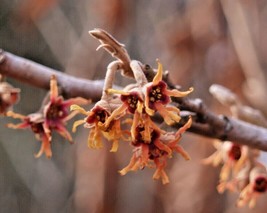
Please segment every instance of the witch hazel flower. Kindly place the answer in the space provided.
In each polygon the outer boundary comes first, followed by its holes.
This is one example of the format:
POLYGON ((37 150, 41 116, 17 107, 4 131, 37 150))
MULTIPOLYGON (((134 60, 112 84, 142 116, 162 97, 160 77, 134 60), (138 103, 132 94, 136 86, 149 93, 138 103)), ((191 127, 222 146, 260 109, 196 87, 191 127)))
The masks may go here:
POLYGON ((119 99, 115 98, 108 92, 112 87, 113 82, 115 74, 120 66, 121 66, 121 62, 115 61, 108 66, 102 95, 101 100, 97 102, 91 110, 87 111, 78 105, 74 104, 70 106, 71 111, 85 115, 85 118, 74 122, 73 127, 73 132, 75 132, 78 126, 83 124, 85 128, 89 128, 90 129, 87 143, 89 148, 103 148, 103 142, 102 144, 103 137, 112 142, 112 147, 110 151, 112 152, 116 152, 118 148, 118 143, 119 139, 124 138, 125 131, 121 130, 121 125, 119 119, 112 119, 117 116, 113 116, 110 120, 111 113, 117 108, 120 108, 121 102, 119 99))
POLYGON ((171 97, 182 97, 186 96, 192 92, 194 88, 190 87, 188 91, 183 91, 183 92, 176 89, 171 90, 167 89, 167 84, 162 80, 163 70, 162 64, 157 59, 158 65, 158 69, 156 74, 152 82, 147 83, 143 88, 145 96, 145 107, 146 113, 150 115, 151 116, 153 116, 155 112, 158 112, 163 118, 165 122, 169 125, 171 125, 175 123, 180 121, 180 115, 179 117, 180 110, 177 108, 173 106, 168 106, 168 105, 171 101, 171 97))
POLYGON ((151 141, 147 144, 143 139, 145 129, 143 125, 137 126, 136 136, 134 142, 133 140, 131 144, 135 147, 133 150, 133 154, 131 159, 129 163, 126 167, 119 171, 121 175, 125 175, 130 171, 136 171, 143 168, 148 167, 157 168, 153 176, 153 179, 161 179, 163 184, 169 183, 169 179, 165 171, 167 164, 167 159, 171 157, 174 151, 180 154, 187 160, 191 159, 190 158, 186 151, 180 146, 178 144, 181 138, 181 136, 191 125, 192 121, 191 116, 184 126, 182 126, 175 134, 174 132, 162 134, 157 130, 153 129, 151 133, 150 132, 151 137, 151 141))
POLYGON ((120 128, 120 122, 119 120, 113 121, 112 124, 111 123, 107 129, 104 125, 104 124, 110 115, 110 110, 109 108, 111 104, 107 104, 107 102, 103 100, 100 100, 100 101, 96 103, 94 107, 89 111, 87 111, 81 107, 77 105, 71 105, 71 110, 74 111, 78 112, 86 116, 85 118, 74 122, 73 127, 73 132, 76 132, 77 127, 80 125, 84 124, 84 128, 89 128, 90 130, 88 138, 88 143, 87 143, 89 148, 94 148, 98 149, 103 147, 103 142, 102 144, 103 137, 107 139, 113 143, 110 151, 112 152, 116 152, 118 148, 118 142, 121 137, 123 137, 123 132, 120 128))
POLYGON ((30 128, 35 135, 37 140, 41 141, 41 147, 39 151, 34 157, 39 158, 44 152, 47 158, 51 158, 52 157, 51 144, 51 139, 50 135, 46 132, 45 133, 44 125, 44 121, 45 119, 42 113, 33 113, 26 116, 10 111, 8 111, 7 114, 8 117, 12 117, 16 119, 19 119, 23 122, 16 124, 11 123, 7 124, 7 127, 14 129, 23 129, 30 128))
POLYGON ((267 191, 267 173, 266 168, 263 164, 257 163, 259 164, 252 168, 249 175, 249 184, 241 191, 237 204, 238 207, 242 207, 248 204, 249 208, 251 208, 255 207, 257 199, 263 194, 267 191))
POLYGON ((90 101, 86 99, 79 97, 69 99, 65 100, 64 99, 63 97, 59 95, 56 76, 52 74, 50 81, 50 95, 48 103, 46 104, 45 105, 43 109, 45 121, 44 119, 44 128, 45 132, 49 135, 51 135, 51 130, 55 130, 57 132, 63 137, 72 143, 73 141, 72 137, 68 131, 65 126, 66 126, 67 121, 74 117, 77 113, 78 112, 73 112, 69 113, 69 109, 70 105, 74 104, 78 104, 83 105, 90 103, 90 101))
POLYGON ((105 128, 108 128, 112 122, 116 122, 117 121, 127 114, 133 115, 132 125, 131 130, 131 136, 134 137, 134 131, 137 126, 139 120, 143 110, 143 100, 142 95, 139 91, 134 88, 129 91, 122 91, 111 89, 109 89, 106 91, 110 94, 120 94, 121 105, 113 111, 104 124, 105 128))
POLYGON ((72 138, 65 126, 67 121, 71 119, 76 113, 75 112, 69 113, 69 106, 74 103, 85 104, 89 102, 88 100, 79 97, 66 100, 65 101, 61 95, 59 97, 56 77, 52 74, 50 81, 50 87, 49 100, 46 99, 41 108, 38 112, 30 114, 27 116, 22 115, 11 111, 7 112, 7 116, 20 119, 23 122, 19 124, 8 124, 7 127, 15 129, 25 128, 30 127, 35 134, 38 140, 42 141, 41 150, 34 156, 40 157, 44 152, 49 159, 52 155, 51 146, 52 137, 51 135, 53 130, 57 132, 62 136, 71 142, 72 142, 72 138))
POLYGON ((215 142, 214 140, 214 145, 217 150, 217 151, 207 158, 202 160, 204 164, 210 164, 216 167, 217 166, 221 164, 223 164, 220 174, 220 182, 228 181, 231 176, 235 176, 244 166, 248 158, 248 147, 239 145, 234 143, 230 141, 226 141, 222 142, 216 140, 215 142))

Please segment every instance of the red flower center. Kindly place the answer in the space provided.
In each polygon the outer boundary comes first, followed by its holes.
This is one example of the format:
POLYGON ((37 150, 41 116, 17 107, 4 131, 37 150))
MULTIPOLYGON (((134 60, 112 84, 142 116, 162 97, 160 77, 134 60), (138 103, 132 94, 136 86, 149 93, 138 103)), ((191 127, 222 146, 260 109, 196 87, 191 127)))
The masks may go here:
POLYGON ((86 122, 90 124, 99 122, 104 123, 109 115, 109 113, 105 110, 98 106, 92 111, 93 113, 93 114, 87 118, 86 122))
POLYGON ((230 150, 228 154, 230 158, 236 161, 240 159, 242 153, 241 152, 241 146, 234 144, 230 150))
POLYGON ((129 95, 121 95, 121 100, 125 103, 126 103, 128 107, 128 111, 133 114, 134 114, 134 113, 137 108, 138 101, 140 101, 140 99, 137 93, 132 93, 129 95))
POLYGON ((153 86, 152 85, 149 89, 148 87, 149 106, 150 108, 154 109, 153 104, 160 101, 161 102, 165 105, 165 104, 169 103, 170 99, 165 93, 164 95, 164 90, 166 90, 166 83, 165 83, 162 81, 160 81, 157 85, 153 86))
POLYGON ((44 133, 44 131, 42 123, 31 123, 30 125, 33 132, 36 134, 44 133))
POLYGON ((259 177, 255 180, 254 191, 256 191, 262 193, 266 191, 267 187, 267 181, 265 177, 259 177))
POLYGON ((63 105, 55 104, 51 104, 48 110, 46 115, 47 119, 51 120, 55 120, 59 118, 62 118, 66 116, 66 112, 64 112, 64 110, 62 106, 63 105))

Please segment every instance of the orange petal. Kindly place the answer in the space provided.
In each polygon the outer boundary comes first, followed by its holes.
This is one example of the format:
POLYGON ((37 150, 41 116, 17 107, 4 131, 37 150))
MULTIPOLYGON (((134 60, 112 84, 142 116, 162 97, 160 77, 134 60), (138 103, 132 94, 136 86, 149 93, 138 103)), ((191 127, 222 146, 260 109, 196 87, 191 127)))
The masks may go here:
POLYGON ((106 129, 107 128, 108 128, 111 122, 115 119, 125 114, 127 107, 127 105, 126 104, 122 104, 120 107, 115 109, 108 118, 105 122, 104 124, 106 129))
POLYGON ((157 58, 158 68, 157 72, 154 78, 153 79, 153 85, 157 85, 162 79, 163 71, 163 67, 159 60, 157 58))
POLYGON ((141 159, 140 163, 141 165, 139 166, 144 167, 147 165, 149 158, 149 149, 148 145, 144 144, 142 144, 141 147, 141 152, 140 161, 141 159))
POLYGON ((73 111, 75 110, 82 114, 87 115, 89 115, 89 112, 88 112, 83 108, 75 104, 74 104, 70 106, 70 110, 73 111))
POLYGON ((71 119, 80 112, 76 111, 73 111, 71 112, 63 119, 61 121, 64 123, 71 119))
POLYGON ((135 112, 134 115, 132 124, 130 132, 131 132, 132 141, 133 140, 135 140, 135 135, 136 127, 138 126, 140 118, 140 114, 137 112, 135 112))
POLYGON ((165 163, 163 162, 161 162, 157 159, 154 160, 154 161, 156 165, 156 169, 157 168, 154 174, 153 175, 153 179, 159 179, 161 177, 163 185, 164 184, 165 184, 169 183, 169 179, 165 171, 164 172, 165 163))
POLYGON ((119 171, 120 174, 123 175, 127 174, 132 168, 136 163, 137 161, 137 159, 135 155, 133 155, 129 163, 126 167, 119 171))
POLYGON ((222 162, 223 158, 222 159, 222 154, 219 152, 217 151, 210 156, 202 160, 202 163, 205 164, 211 164, 216 167, 217 166, 222 162))
POLYGON ((172 154, 172 150, 166 145, 159 140, 155 140, 154 143, 157 148, 168 153, 168 156, 171 156, 172 154))
POLYGON ((12 111, 8 111, 6 114, 6 116, 11 117, 17 119, 25 120, 24 119, 28 116, 20 115, 22 114, 15 113, 12 111))
POLYGON ((182 155, 182 157, 186 160, 190 160, 191 159, 189 155, 181 146, 177 145, 175 148, 175 151, 182 155))
POLYGON ((143 103, 142 103, 139 101, 138 100, 137 107, 136 111, 141 114, 143 111, 143 103))
POLYGON ((94 147, 94 148, 99 149, 103 147, 101 134, 101 130, 100 129, 96 127, 95 129, 95 133, 93 137, 94 147))
POLYGON ((220 181, 224 181, 228 180, 230 173, 231 169, 231 165, 230 162, 226 162, 221 169, 220 176, 220 181))
POLYGON ((87 144, 89 148, 95 148, 94 142, 95 128, 96 127, 93 128, 89 131, 88 140, 87 144))
POLYGON ((76 132, 78 126, 85 123, 85 122, 84 118, 83 120, 79 120, 75 121, 72 128, 72 132, 76 132))
POLYGON ((180 128, 179 129, 176 133, 175 132, 176 137, 180 138, 183 133, 189 128, 191 127, 192 123, 192 117, 190 116, 188 120, 185 124, 183 124, 185 125, 180 128))
POLYGON ((112 144, 112 148, 111 148, 110 152, 117 152, 119 145, 119 141, 117 140, 113 140, 112 144))
POLYGON ((144 121, 144 126, 143 139, 145 142, 146 143, 150 143, 151 141, 151 136, 150 127, 149 123, 150 124, 149 120, 145 118, 144 121))
POLYGON ((172 110, 167 110, 169 109, 164 106, 164 105, 160 103, 156 103, 155 106, 160 115, 162 116, 164 120, 167 125, 172 125, 176 122, 179 122, 181 118, 180 118, 179 114, 174 113, 173 110, 174 112, 173 108, 168 107, 172 110))
POLYGON ((6 125, 8 128, 17 129, 21 129, 26 128, 30 126, 30 124, 26 122, 22 122, 24 123, 15 124, 11 123, 6 124, 6 125))
POLYGON ((44 151, 45 153, 47 158, 51 158, 52 156, 51 145, 51 141, 50 143, 49 139, 45 136, 42 137, 42 142, 41 147, 38 153, 36 154, 35 155, 36 158, 39 158, 43 153, 44 151))
POLYGON ((72 137, 66 128, 62 125, 57 125, 56 130, 60 135, 66 139, 71 143, 73 143, 72 137))
POLYGON ((74 105, 72 104, 80 105, 84 105, 92 103, 90 102, 92 101, 81 97, 75 97, 77 98, 72 98, 64 101, 64 105, 67 106, 74 105))
POLYGON ((188 91, 180 91, 176 89, 170 90, 166 90, 165 93, 166 95, 176 97, 182 97, 186 96, 192 92, 193 92, 194 88, 193 90, 193 87, 190 87, 188 91))

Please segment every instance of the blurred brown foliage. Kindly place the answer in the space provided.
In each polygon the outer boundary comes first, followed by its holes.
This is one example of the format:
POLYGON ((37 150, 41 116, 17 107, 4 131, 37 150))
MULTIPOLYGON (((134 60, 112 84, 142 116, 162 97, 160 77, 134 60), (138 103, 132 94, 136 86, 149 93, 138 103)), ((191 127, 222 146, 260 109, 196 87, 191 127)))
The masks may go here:
MULTIPOLYGON (((214 83, 221 84, 235 92, 244 103, 260 109, 266 114, 266 77, 267 46, 266 39, 267 0, 213 0, 191 1, 182 0, 150 1, 111 0, 49 1, 25 1, 22 5, 13 0, 1 0, 0 5, 0 47, 6 50, 76 76, 92 79, 104 78, 106 67, 112 59, 103 49, 96 53, 97 41, 88 36, 88 30, 98 27, 105 29, 126 46, 131 57, 156 67, 155 59, 159 58, 169 71, 173 82, 186 88, 194 85, 195 91, 191 97, 202 98, 215 112, 229 114, 230 112, 217 103, 208 92, 209 86, 214 83), (24 19, 19 18, 24 13, 23 17, 32 20, 25 25, 24 19)), ((89 150, 86 145, 87 130, 80 130, 76 136, 75 145, 71 146, 55 135, 57 141, 52 147, 54 155, 52 160, 41 158, 37 160, 32 156, 39 146, 29 132, 9 130, 4 127, 7 118, 1 118, 0 135, 0 169, 0 204, 2 212, 117 212, 152 212, 225 213, 252 212, 246 208, 238 209, 234 206, 238 194, 227 194, 219 195, 216 191, 219 170, 201 165, 200 160, 212 153, 213 149, 209 139, 188 134, 183 139, 182 146, 191 154, 192 160, 188 162, 177 156, 173 158, 169 170, 171 184, 162 187, 160 181, 154 182, 151 178, 152 171, 146 170, 120 177, 117 171, 126 165, 131 155, 128 145, 122 142, 116 154, 108 153, 109 148, 101 150, 89 150)), ((9 79, 17 87, 23 88, 21 102, 14 108, 25 115, 38 109, 45 92, 9 79)), ((253 212, 264 212, 267 206, 265 194, 259 201, 253 212)), ((126 85, 130 80, 118 77, 118 83, 126 85)))

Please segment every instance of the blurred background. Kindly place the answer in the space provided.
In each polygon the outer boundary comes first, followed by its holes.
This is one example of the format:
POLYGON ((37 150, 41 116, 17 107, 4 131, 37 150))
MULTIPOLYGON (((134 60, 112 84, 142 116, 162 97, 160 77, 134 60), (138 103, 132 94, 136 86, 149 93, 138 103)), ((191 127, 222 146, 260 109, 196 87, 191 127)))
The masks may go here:
MULTIPOLYGON (((169 70, 172 81, 186 89, 192 85, 195 89, 192 98, 201 98, 215 112, 230 115, 229 109, 222 107, 207 91, 212 83, 222 84, 238 94, 243 103, 261 110, 267 115, 266 79, 267 53, 267 0, 261 0, 146 0, 81 0, 77 1, 65 0, 26 0, 22 1, 10 0, 0 0, 0 48, 52 68, 77 76, 89 79, 103 79, 108 64, 113 60, 104 50, 94 51, 100 43, 88 35, 88 31, 96 28, 103 28, 125 45, 132 59, 137 59, 156 68, 156 57, 161 60, 165 69, 169 70)), ((153 170, 147 169, 121 177, 117 171, 127 165, 131 156, 131 148, 125 143, 121 142, 118 153, 109 153, 110 144, 106 143, 105 150, 91 150, 87 148, 88 129, 80 128, 74 136, 76 144, 72 145, 57 135, 53 135, 53 156, 50 161, 44 156, 36 160, 33 154, 39 150, 40 144, 30 131, 6 129, 5 124, 13 120, 1 117, 0 128, 0 212, 55 213, 75 212, 120 213, 151 212, 166 213, 213 213, 266 212, 266 194, 260 198, 255 209, 250 210, 246 207, 237 210, 234 203, 239 195, 227 193, 219 195, 216 190, 220 168, 202 165, 200 161, 215 151, 210 139, 188 133, 184 135, 181 144, 189 153, 192 159, 186 163, 178 154, 171 159, 167 169, 170 179, 170 184, 163 186, 160 181, 152 181, 153 170)), ((14 107, 14 111, 25 115, 38 110, 46 91, 26 85, 12 79, 8 79, 14 86, 22 89, 21 102, 14 107)), ((126 85, 130 80, 118 77, 117 84, 126 85)))

